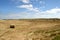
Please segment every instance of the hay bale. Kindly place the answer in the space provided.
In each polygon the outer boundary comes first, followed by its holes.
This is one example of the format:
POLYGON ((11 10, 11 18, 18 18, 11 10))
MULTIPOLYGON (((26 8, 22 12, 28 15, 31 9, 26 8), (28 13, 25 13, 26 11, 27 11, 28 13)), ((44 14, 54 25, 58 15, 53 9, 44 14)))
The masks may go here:
POLYGON ((15 28, 15 25, 11 24, 10 27, 11 28, 15 28))

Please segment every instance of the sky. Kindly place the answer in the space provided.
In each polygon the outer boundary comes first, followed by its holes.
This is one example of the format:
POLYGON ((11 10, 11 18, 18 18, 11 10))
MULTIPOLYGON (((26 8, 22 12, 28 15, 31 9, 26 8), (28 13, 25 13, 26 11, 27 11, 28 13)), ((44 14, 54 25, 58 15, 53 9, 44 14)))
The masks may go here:
POLYGON ((37 18, 60 18, 60 0, 0 0, 0 19, 24 19, 37 18))

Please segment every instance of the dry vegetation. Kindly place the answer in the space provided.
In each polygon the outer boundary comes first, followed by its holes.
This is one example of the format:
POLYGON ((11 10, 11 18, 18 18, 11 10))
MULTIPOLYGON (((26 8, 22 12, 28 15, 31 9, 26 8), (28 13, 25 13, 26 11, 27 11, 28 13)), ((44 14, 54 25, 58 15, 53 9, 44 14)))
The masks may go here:
POLYGON ((18 20, 0 20, 0 40, 60 40, 60 19, 20 19, 18 20), (14 28, 10 28, 11 23, 12 24, 16 27, 14 28))

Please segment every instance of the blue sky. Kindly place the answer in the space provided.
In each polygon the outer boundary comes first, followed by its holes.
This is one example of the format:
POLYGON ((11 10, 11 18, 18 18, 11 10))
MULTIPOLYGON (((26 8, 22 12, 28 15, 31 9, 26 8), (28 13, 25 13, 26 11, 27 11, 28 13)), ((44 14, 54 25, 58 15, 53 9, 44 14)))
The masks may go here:
POLYGON ((60 0, 0 0, 0 19, 17 19, 30 18, 60 18, 60 0))

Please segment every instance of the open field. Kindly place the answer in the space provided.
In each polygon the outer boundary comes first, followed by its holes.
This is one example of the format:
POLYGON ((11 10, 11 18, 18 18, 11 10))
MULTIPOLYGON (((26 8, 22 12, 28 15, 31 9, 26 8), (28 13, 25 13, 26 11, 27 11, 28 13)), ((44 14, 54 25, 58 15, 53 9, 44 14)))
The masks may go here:
POLYGON ((60 40, 60 19, 20 19, 22 20, 19 19, 17 20, 0 20, 0 40, 60 40), (16 27, 14 28, 10 28, 11 23, 12 24, 16 27))

